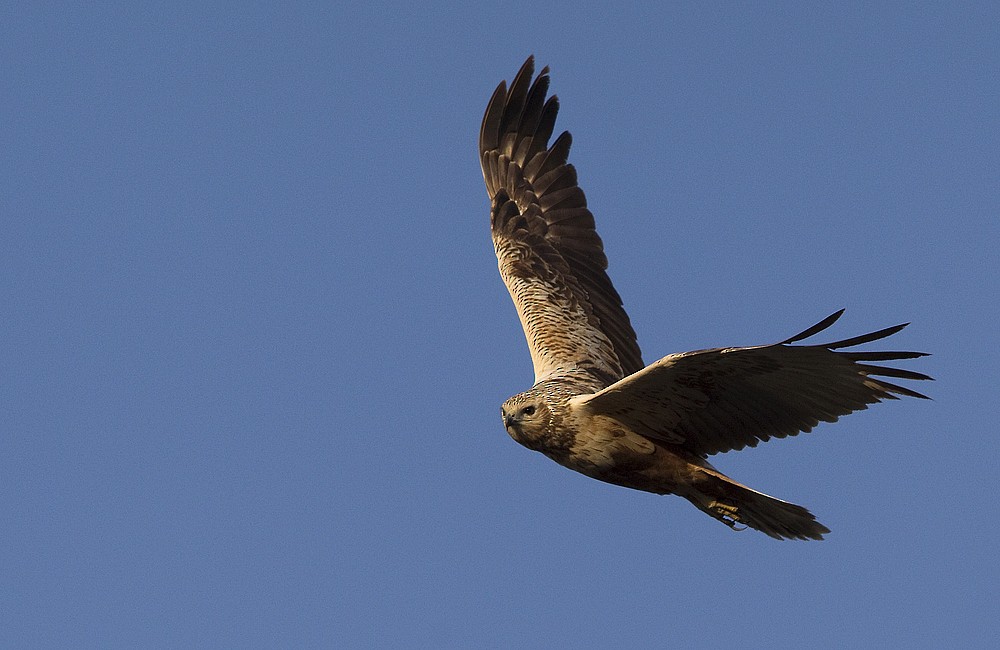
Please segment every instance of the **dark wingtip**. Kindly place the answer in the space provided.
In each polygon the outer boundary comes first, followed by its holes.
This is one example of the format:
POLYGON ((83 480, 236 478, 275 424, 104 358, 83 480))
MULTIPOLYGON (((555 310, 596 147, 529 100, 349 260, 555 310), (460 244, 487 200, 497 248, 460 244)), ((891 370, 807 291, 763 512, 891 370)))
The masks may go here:
POLYGON ((827 329, 841 317, 846 309, 841 309, 827 317, 818 323, 795 335, 781 342, 780 345, 787 345, 810 337, 823 330, 827 329))
MULTIPOLYGON (((870 352, 835 352, 844 358, 853 362, 861 373, 871 376, 890 377, 911 380, 933 380, 933 378, 923 373, 902 369, 873 365, 862 362, 918 358, 929 355, 927 353, 906 351, 874 351, 870 352)), ((860 345, 892 336, 907 327, 910 323, 903 323, 873 332, 829 343, 812 346, 833 351, 860 345)), ((872 378, 880 390, 879 399, 897 399, 896 394, 922 399, 932 399, 922 393, 879 379, 872 378)), ((838 320, 845 310, 841 309, 815 325, 779 344, 786 345, 809 337, 825 329, 838 320)))
POLYGON ((887 392, 886 396, 893 397, 888 393, 894 393, 910 397, 921 399, 930 400, 931 398, 923 394, 908 388, 882 380, 877 380, 880 387, 887 392))
POLYGON ((871 351, 869 352, 844 352, 840 353, 846 358, 856 361, 881 361, 918 358, 927 356, 931 356, 930 353, 909 351, 871 351))
POLYGON ((823 347, 830 349, 837 349, 855 346, 885 338, 897 333, 910 324, 904 323, 866 334, 823 345, 823 347))
POLYGON ((894 368, 860 363, 856 363, 857 367, 861 369, 869 375, 893 377, 912 380, 933 380, 933 378, 926 374, 904 369, 894 368))
POLYGON ((510 85, 512 89, 522 84, 526 87, 530 82, 534 72, 534 55, 530 55, 518 71, 510 85))

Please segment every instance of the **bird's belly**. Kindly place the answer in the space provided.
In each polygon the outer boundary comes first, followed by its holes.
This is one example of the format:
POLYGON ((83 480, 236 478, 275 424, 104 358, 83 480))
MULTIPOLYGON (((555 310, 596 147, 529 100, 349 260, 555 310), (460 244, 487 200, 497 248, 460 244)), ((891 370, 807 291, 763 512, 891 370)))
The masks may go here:
POLYGON ((598 440, 593 444, 574 445, 569 454, 561 457, 549 456, 568 468, 598 480, 628 488, 659 494, 684 494, 690 486, 701 478, 700 469, 681 456, 654 444, 643 437, 640 442, 622 438, 598 440))

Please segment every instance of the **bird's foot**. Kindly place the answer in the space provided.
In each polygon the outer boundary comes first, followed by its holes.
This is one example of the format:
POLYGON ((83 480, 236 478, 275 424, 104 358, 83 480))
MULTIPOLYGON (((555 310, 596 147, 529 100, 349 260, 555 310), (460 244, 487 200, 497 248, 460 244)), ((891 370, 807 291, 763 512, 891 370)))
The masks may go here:
POLYGON ((728 526, 732 529, 738 531, 746 530, 747 526, 742 523, 737 506, 722 502, 713 500, 707 506, 706 511, 715 518, 728 526))

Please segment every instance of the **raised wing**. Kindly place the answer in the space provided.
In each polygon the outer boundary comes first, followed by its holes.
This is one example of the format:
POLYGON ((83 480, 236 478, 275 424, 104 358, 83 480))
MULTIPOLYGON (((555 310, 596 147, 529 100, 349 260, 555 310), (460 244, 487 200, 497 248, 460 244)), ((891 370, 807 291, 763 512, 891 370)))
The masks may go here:
POLYGON ((826 329, 842 315, 843 309, 801 333, 777 344, 753 347, 714 349, 669 355, 644 369, 590 396, 578 398, 581 404, 594 412, 611 416, 651 439, 682 446, 690 452, 703 456, 756 445, 760 442, 807 432, 821 421, 830 422, 872 404, 901 395, 927 399, 923 394, 875 377, 929 380, 925 374, 866 363, 920 357, 925 353, 896 351, 876 352, 843 352, 839 350, 888 337, 904 328, 905 324, 829 344, 797 346, 790 345, 826 329))
POLYGON ((491 98, 482 123, 479 146, 484 179, 492 202, 492 234, 500 271, 515 304, 525 332, 534 365, 536 382, 561 370, 584 368, 605 386, 644 367, 635 334, 619 296, 606 273, 607 261, 583 192, 578 186, 575 168, 567 162, 572 137, 565 131, 548 147, 558 110, 557 97, 546 98, 549 82, 547 67, 532 81, 534 62, 529 56, 508 89, 502 81, 491 98))

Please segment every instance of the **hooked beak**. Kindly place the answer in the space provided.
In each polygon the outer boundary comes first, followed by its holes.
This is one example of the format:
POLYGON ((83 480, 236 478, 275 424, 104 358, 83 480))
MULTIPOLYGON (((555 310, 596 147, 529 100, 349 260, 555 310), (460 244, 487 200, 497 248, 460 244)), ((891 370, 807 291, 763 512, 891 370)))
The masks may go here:
POLYGON ((506 414, 504 420, 505 428, 509 429, 515 421, 514 414, 506 414))

